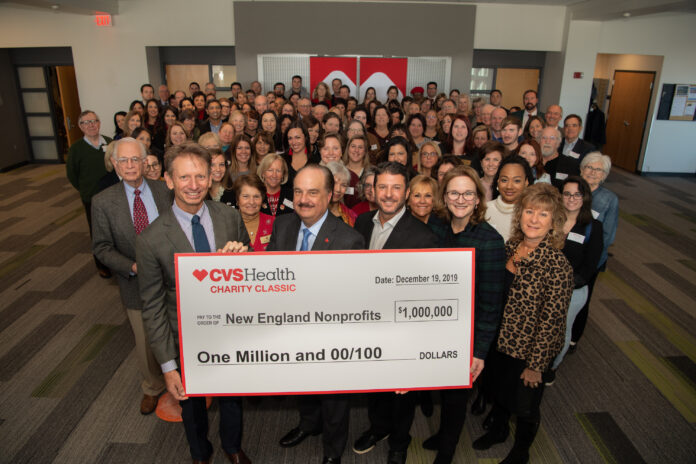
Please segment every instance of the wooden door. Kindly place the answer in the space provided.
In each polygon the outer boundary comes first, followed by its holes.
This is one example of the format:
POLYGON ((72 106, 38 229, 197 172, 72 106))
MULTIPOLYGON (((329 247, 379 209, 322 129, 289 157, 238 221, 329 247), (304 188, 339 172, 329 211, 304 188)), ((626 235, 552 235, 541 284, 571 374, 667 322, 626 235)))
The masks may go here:
POLYGON ((209 65, 165 65, 165 71, 166 75, 165 77, 167 86, 172 94, 178 90, 182 90, 189 96, 188 86, 192 82, 198 82, 202 91, 204 86, 209 80, 209 65))
POLYGON ((56 74, 58 82, 61 104, 63 112, 64 124, 66 129, 69 147, 71 145, 82 137, 82 133, 79 128, 78 123, 79 117, 81 110, 75 75, 74 66, 56 66, 56 74))
POLYGON ((512 106, 518 106, 524 109, 523 100, 523 95, 526 90, 531 89, 537 91, 539 82, 539 69, 505 68, 498 68, 496 72, 496 77, 495 88, 501 90, 503 96, 501 105, 509 109, 512 106))
POLYGON ((655 72, 615 71, 614 78, 614 85, 612 90, 606 126, 607 143, 604 148, 605 154, 610 156, 614 165, 632 172, 636 171, 642 143, 655 74, 655 72))

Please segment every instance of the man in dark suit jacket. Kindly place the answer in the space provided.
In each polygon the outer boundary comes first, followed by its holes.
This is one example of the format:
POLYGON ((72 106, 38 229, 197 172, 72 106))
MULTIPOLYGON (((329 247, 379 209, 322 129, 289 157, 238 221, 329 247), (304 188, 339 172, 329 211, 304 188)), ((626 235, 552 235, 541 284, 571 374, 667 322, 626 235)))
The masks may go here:
MULTIPOLYGON (((378 208, 377 212, 367 212, 359 216, 355 224, 355 229, 362 234, 369 249, 416 249, 437 247, 437 238, 427 225, 417 219, 406 209, 405 204, 409 193, 407 168, 400 163, 388 162, 378 166, 375 173, 374 188, 378 208)), ((393 392, 368 394, 368 413, 371 427, 354 443, 354 451, 359 454, 367 453, 380 441, 389 436, 389 464, 402 464, 406 462, 407 449, 411 439, 409 434, 415 411, 415 394, 411 392, 393 392)))
POLYGON ((208 132, 218 132, 222 123, 222 108, 220 102, 214 98, 206 102, 206 112, 209 117, 199 123, 199 129, 201 135, 208 132))
POLYGON ((141 414, 149 414, 155 410, 158 398, 165 388, 160 367, 154 357, 146 336, 142 318, 142 302, 139 292, 135 245, 136 236, 163 211, 171 205, 170 191, 163 182, 144 179, 144 172, 146 153, 145 147, 134 138, 124 138, 116 142, 111 159, 113 166, 121 173, 122 181, 106 189, 93 197, 91 203, 93 252, 95 256, 115 273, 119 286, 121 298, 134 334, 139 369, 143 378, 141 385, 144 395, 141 401, 140 410, 141 414))
MULTIPOLYGON (((313 164, 309 164, 299 170, 294 179, 294 190, 293 201, 295 208, 295 214, 280 215, 276 217, 267 251, 349 250, 364 249, 364 241, 362 236, 328 211, 334 185, 333 175, 327 168, 313 164)), ((281 438, 280 445, 284 447, 296 446, 308 436, 323 433, 324 463, 339 463, 348 438, 349 402, 348 395, 303 395, 298 398, 300 417, 300 424, 281 438)))
POLYGON ((539 116, 544 121, 545 115, 538 110, 538 96, 536 90, 529 89, 524 92, 523 97, 524 110, 510 113, 510 115, 519 118, 522 122, 522 127, 525 128, 529 118, 532 116, 539 116))
MULTIPOLYGON (((165 179, 169 188, 174 191, 174 202, 170 207, 160 212, 159 218, 136 238, 137 269, 140 281, 140 292, 143 302, 143 319, 153 352, 162 369, 167 389, 181 404, 183 421, 193 462, 208 462, 213 450, 207 438, 208 424, 205 397, 186 397, 180 374, 175 264, 174 253, 209 252, 240 252, 248 250, 249 238, 240 215, 236 210, 220 203, 204 200, 212 182, 210 170, 210 153, 192 141, 167 150, 165 179)), ((251 463, 241 448, 242 423, 241 400, 235 397, 218 397, 220 412, 220 434, 223 450, 232 463, 251 463)))
POLYGON ((582 118, 575 114, 570 114, 564 120, 563 132, 565 136, 559 148, 559 152, 564 155, 569 156, 577 161, 578 165, 587 154, 597 149, 594 146, 579 137, 582 130, 582 118))

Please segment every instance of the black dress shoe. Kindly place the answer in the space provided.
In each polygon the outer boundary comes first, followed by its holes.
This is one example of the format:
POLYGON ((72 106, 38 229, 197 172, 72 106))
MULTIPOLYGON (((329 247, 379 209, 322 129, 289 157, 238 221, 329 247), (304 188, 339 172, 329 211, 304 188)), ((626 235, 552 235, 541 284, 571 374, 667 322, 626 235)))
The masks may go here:
POLYGON ((407 452, 406 450, 401 451, 389 450, 387 464, 406 464, 407 452))
POLYGON ((306 432, 302 430, 298 427, 296 427, 288 432, 286 435, 281 438, 279 442, 280 446, 285 447, 293 447, 299 444, 303 441, 309 436, 314 436, 319 434, 321 432, 306 432))
POLYGON ((485 397, 482 392, 479 392, 477 396, 471 406, 471 413, 476 416, 480 415, 484 413, 486 408, 486 401, 485 397))
POLYGON ((324 457, 322 463, 323 464, 340 464, 341 460, 341 458, 340 457, 336 458, 332 457, 324 457))
POLYGON ((436 451, 439 449, 439 435, 435 434, 424 441, 422 445, 424 449, 436 451))
POLYGON ((486 450, 490 448, 496 444, 505 442, 509 433, 509 429, 498 431, 490 431, 485 434, 477 439, 472 443, 472 447, 476 450, 486 450))
POLYGON ((378 442, 388 438, 389 434, 377 435, 368 430, 359 437, 354 443, 353 447, 353 451, 358 454, 363 454, 368 452, 372 450, 378 442))

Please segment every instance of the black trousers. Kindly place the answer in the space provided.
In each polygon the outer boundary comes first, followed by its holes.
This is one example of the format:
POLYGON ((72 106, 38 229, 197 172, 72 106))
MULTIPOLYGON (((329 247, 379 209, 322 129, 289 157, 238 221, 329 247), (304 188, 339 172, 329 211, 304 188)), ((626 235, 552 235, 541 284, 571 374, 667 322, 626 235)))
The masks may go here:
POLYGON ((325 457, 340 458, 343 453, 348 439, 349 421, 349 395, 340 395, 302 395, 298 397, 298 407, 300 415, 300 421, 299 428, 303 431, 310 433, 322 432, 323 451, 325 457))
MULTIPOLYGON (((90 238, 92 237, 92 232, 91 209, 91 202, 83 202, 83 203, 89 228, 90 238)), ((93 256, 97 269, 100 270, 109 271, 108 267, 99 261, 97 257, 94 254, 93 256)), ((91 249, 91 242, 90 247, 91 249)))
POLYGON ((440 426, 438 434, 439 447, 438 451, 444 454, 454 455, 458 441, 466 419, 466 409, 468 400, 471 394, 471 389, 452 389, 450 390, 441 390, 441 409, 440 426))
MULTIPOLYGON (((212 454, 213 450, 212 445, 208 439, 208 417, 205 397, 191 397, 187 400, 180 401, 183 422, 192 458, 196 460, 208 460, 212 454)), ((217 397, 220 413, 220 424, 219 431, 223 450, 231 454, 239 452, 241 448, 242 430, 242 400, 238 397, 225 396, 217 397)))
POLYGON ((368 415, 370 422, 370 431, 376 435, 382 435, 389 434, 389 445, 391 450, 398 451, 405 451, 408 447, 411 441, 410 430, 414 417, 417 396, 416 392, 409 392, 403 395, 399 395, 393 392, 381 392, 379 393, 370 393, 368 397, 368 415))
POLYGON ((492 369, 493 382, 495 386, 494 399, 494 407, 498 413, 503 412, 509 420, 510 414, 516 414, 518 419, 531 422, 540 422, 540 406, 544 390, 544 381, 547 373, 542 373, 542 381, 537 388, 525 387, 520 377, 526 366, 526 361, 514 358, 495 350, 493 358, 493 366, 488 366, 492 369))

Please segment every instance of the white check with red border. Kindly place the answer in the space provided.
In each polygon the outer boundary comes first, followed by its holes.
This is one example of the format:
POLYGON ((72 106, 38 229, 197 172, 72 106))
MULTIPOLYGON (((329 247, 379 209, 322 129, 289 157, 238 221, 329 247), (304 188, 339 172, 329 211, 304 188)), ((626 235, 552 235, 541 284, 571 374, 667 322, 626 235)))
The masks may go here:
POLYGON ((328 393, 459 388, 470 388, 470 367, 472 352, 474 251, 467 249, 287 252, 228 254, 176 254, 178 311, 182 375, 187 395, 258 395, 328 393))

